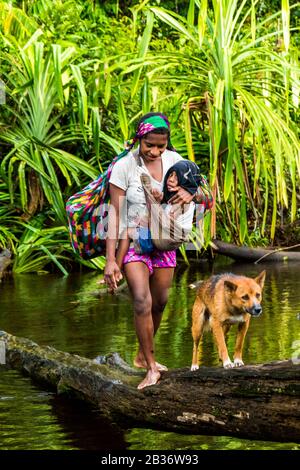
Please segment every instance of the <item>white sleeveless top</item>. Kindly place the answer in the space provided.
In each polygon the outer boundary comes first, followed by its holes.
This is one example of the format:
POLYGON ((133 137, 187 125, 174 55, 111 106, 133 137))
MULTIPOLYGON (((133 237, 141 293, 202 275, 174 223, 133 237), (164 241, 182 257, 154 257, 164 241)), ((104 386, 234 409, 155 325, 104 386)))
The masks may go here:
MULTIPOLYGON (((122 206, 120 222, 119 235, 127 227, 137 227, 141 221, 148 217, 148 213, 144 191, 140 179, 141 172, 147 173, 150 177, 152 187, 162 192, 163 188, 164 178, 169 168, 183 158, 176 152, 165 149, 162 155, 162 163, 163 169, 161 181, 158 181, 151 176, 142 159, 141 158, 142 166, 139 166, 137 160, 131 151, 114 165, 109 182, 122 189, 126 192, 126 197, 122 206)), ((187 211, 177 218, 177 222, 183 225, 184 229, 188 230, 192 228, 194 210, 195 206, 192 202, 187 211)))

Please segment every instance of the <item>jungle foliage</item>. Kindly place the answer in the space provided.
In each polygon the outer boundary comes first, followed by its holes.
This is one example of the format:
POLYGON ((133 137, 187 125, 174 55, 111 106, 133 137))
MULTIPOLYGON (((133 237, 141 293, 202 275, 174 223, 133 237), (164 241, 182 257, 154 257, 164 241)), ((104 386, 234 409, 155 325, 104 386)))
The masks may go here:
MULTIPOLYGON (((67 198, 98 175, 122 148, 124 141, 133 134, 136 120, 144 113, 158 109, 168 115, 172 124, 172 142, 179 153, 199 163, 203 173, 208 175, 216 197, 216 207, 205 220, 204 233, 205 244, 215 235, 223 240, 252 245, 280 242, 279 237, 287 231, 299 236, 299 205, 300 147, 297 134, 299 118, 299 3, 287 0, 267 2, 255 0, 191 0, 176 2, 153 0, 96 2, 89 0, 28 0, 24 1, 0 1, 1 97, 0 134, 0 247, 10 247, 14 252, 14 272, 44 271, 55 265, 65 274, 71 267, 74 256, 70 247, 64 206, 67 198)), ((104 259, 99 258, 92 262, 84 262, 88 267, 103 268, 104 259)), ((195 232, 194 242, 197 246, 201 243, 195 232)))

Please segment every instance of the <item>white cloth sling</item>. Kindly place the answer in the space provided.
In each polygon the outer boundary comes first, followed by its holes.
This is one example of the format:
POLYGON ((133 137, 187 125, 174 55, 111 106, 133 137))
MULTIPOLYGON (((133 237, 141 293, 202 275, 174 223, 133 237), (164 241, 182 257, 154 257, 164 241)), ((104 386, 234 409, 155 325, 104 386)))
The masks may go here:
POLYGON ((153 196, 151 192, 151 181, 149 175, 142 173, 140 177, 145 194, 145 196, 149 213, 149 226, 153 244, 157 250, 170 251, 179 248, 182 244, 188 240, 190 231, 187 231, 182 228, 171 215, 166 213, 163 207, 153 196))

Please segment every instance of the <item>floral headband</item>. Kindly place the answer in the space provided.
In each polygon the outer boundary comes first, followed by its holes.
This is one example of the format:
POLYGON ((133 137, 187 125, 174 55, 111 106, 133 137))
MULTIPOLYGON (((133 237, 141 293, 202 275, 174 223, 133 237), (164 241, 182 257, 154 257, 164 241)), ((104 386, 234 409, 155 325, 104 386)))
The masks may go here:
MULTIPOLYGON (((155 115, 151 116, 140 123, 137 129, 135 136, 130 140, 126 142, 126 148, 131 149, 138 140, 146 134, 156 129, 163 128, 168 129, 170 134, 170 124, 166 116, 162 115, 155 115)), ((171 148, 173 148, 169 140, 168 145, 171 148)))

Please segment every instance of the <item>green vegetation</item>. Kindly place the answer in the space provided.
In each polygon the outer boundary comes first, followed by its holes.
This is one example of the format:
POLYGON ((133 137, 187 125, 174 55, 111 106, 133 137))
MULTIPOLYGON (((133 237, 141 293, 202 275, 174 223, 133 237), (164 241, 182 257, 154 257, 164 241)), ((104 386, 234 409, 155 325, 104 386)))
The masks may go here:
MULTIPOLYGON (((0 105, 0 247, 10 247, 14 252, 14 270, 18 272, 43 271, 55 266, 64 273, 69 270, 74 257, 69 243, 66 225, 65 200, 95 177, 123 147, 123 141, 133 134, 136 120, 145 112, 159 110, 167 114, 172 122, 173 143, 179 153, 199 163, 203 173, 208 175, 216 197, 216 209, 206 218, 204 229, 206 244, 212 235, 224 240, 253 245, 280 243, 288 231, 290 241, 299 236, 299 200, 300 148, 297 135, 299 116, 299 3, 286 0, 267 2, 255 0, 190 0, 175 2, 154 0, 93 2, 89 0, 0 1, 0 76, 5 88, 5 103, 0 105)), ((91 267, 103 268, 103 258, 85 264, 91 267)))

